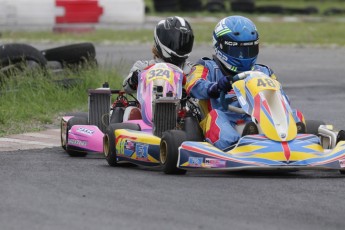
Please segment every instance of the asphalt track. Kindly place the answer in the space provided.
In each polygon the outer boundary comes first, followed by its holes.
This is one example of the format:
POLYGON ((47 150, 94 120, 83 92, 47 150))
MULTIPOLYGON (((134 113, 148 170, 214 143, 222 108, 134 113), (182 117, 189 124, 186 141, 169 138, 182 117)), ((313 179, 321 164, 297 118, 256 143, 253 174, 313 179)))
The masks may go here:
MULTIPOLYGON (((157 170, 134 167, 124 167, 110 168, 101 155, 93 154, 83 158, 69 158, 60 147, 49 147, 40 149, 0 152, 0 229, 172 229, 273 229, 301 229, 305 230, 344 229, 345 197, 344 177, 337 172, 317 172, 313 171, 287 173, 203 173, 191 172, 183 176, 167 176, 157 170)), ((337 47, 320 48, 314 47, 284 47, 262 46, 259 62, 267 64, 274 69, 291 101, 293 107, 301 110, 307 118, 322 120, 334 124, 336 128, 345 128, 344 122, 345 74, 344 70, 345 56, 345 49, 337 47)), ((115 68, 124 73, 129 66, 138 58, 149 58, 150 46, 146 44, 136 45, 113 45, 97 45, 97 55, 101 64, 108 68, 115 68)), ((211 51, 208 45, 196 45, 191 61, 201 56, 208 56, 211 51)))

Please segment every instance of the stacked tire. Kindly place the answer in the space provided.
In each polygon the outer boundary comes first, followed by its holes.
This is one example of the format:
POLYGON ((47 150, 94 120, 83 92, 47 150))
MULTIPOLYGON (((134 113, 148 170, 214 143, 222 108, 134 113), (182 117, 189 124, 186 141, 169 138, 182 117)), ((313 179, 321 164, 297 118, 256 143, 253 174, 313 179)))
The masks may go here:
POLYGON ((91 43, 79 43, 77 44, 73 44, 44 50, 40 51, 47 61, 57 61, 61 63, 65 67, 78 65, 89 62, 95 62, 96 60, 96 53, 94 45, 91 43))
MULTIPOLYGON (((27 44, 17 43, 12 43, 8 44, 4 44, 0 46, 0 84, 7 78, 12 76, 12 75, 30 68, 39 68, 45 71, 52 70, 52 73, 61 73, 67 68, 70 70, 78 70, 86 64, 92 63, 97 64, 96 57, 96 51, 94 45, 91 43, 80 43, 62 46, 43 50, 39 50, 32 46, 27 44)), ((66 82, 66 79, 62 79, 61 82, 66 82)))
POLYGON ((183 0, 155 0, 153 1, 154 5, 154 8, 156 12, 176 12, 183 11, 187 12, 198 11, 202 9, 202 1, 200 0, 187 0, 189 1, 183 0))
POLYGON ((255 12, 255 4, 254 0, 235 0, 231 2, 231 10, 235 12, 240 12, 251 13, 255 12))

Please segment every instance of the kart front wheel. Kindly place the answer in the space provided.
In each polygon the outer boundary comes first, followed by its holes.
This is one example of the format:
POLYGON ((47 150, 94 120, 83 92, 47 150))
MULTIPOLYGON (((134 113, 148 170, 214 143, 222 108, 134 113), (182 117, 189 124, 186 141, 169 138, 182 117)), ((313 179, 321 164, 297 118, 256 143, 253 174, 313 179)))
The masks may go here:
POLYGON ((305 121, 306 125, 306 131, 309 135, 310 134, 318 135, 318 129, 320 126, 321 125, 325 125, 327 124, 323 121, 317 120, 307 120, 305 121))
MULTIPOLYGON (((69 155, 69 156, 74 157, 85 157, 87 154, 87 152, 82 152, 71 149, 68 148, 68 133, 72 126, 77 125, 86 125, 88 124, 88 120, 87 117, 79 117, 75 116, 77 117, 72 117, 72 118, 68 120, 67 124, 66 133, 66 143, 61 143, 61 146, 65 145, 65 148, 64 148, 69 155)), ((61 136, 61 140, 63 140, 62 137, 63 136, 61 136)), ((60 134, 63 135, 63 132, 60 134)))
POLYGON ((127 129, 140 131, 140 127, 136 124, 130 123, 113 123, 108 126, 106 130, 105 134, 103 138, 103 151, 105 158, 110 166, 117 166, 117 158, 115 142, 115 130, 120 129, 127 129))
POLYGON ((186 132, 179 130, 170 130, 165 132, 164 131, 160 144, 160 162, 162 169, 165 174, 185 174, 186 170, 181 169, 177 168, 178 152, 178 148, 181 146, 182 142, 187 141, 186 132))
POLYGON ((65 122, 62 118, 61 120, 60 125, 60 134, 61 146, 66 152, 66 148, 67 142, 68 140, 64 138, 67 138, 67 123, 65 126, 65 122))
MULTIPOLYGON (((65 150, 66 150, 66 146, 68 141, 68 136, 67 122, 66 122, 62 119, 61 118, 60 127, 60 131, 61 147, 65 150)), ((83 112, 76 112, 74 113, 68 113, 64 115, 67 116, 71 116, 80 117, 77 119, 82 119, 81 123, 87 123, 88 118, 88 114, 83 112)), ((78 121, 74 123, 78 123, 80 121, 78 121)), ((70 127, 72 127, 71 124, 70 127)))

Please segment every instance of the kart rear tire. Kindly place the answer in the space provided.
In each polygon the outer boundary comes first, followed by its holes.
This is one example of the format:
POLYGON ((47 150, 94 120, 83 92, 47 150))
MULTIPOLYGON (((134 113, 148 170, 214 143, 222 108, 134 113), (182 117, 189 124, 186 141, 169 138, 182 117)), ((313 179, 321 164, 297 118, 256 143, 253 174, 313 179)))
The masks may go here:
POLYGON ((110 166, 114 167, 118 165, 117 161, 117 157, 115 143, 115 130, 118 129, 127 129, 140 131, 140 129, 139 125, 131 123, 113 123, 108 126, 105 132, 105 134, 103 138, 103 151, 105 158, 110 166))
MULTIPOLYGON (((71 126, 78 125, 88 125, 88 121, 87 117, 82 117, 74 116, 76 117, 72 117, 69 121, 68 119, 67 125, 66 136, 66 149, 65 149, 69 156, 74 157, 85 157, 87 154, 87 152, 76 151, 74 150, 68 149, 68 131, 73 127, 71 126)), ((61 139, 62 141, 62 138, 61 139)))
POLYGON ((125 107, 115 107, 112 114, 110 118, 110 121, 111 125, 113 123, 119 123, 123 122, 123 119, 125 107))
POLYGON ((168 130, 163 133, 160 144, 160 164, 162 168, 162 171, 166 174, 170 174, 181 175, 186 174, 186 170, 181 169, 177 168, 178 152, 178 148, 181 146, 182 142, 186 141, 187 139, 187 134, 185 131, 179 130, 168 130))
POLYGON ((327 124, 323 121, 319 120, 307 120, 305 121, 306 125, 306 133, 311 134, 318 135, 318 129, 320 125, 325 125, 327 124))
POLYGON ((184 126, 183 129, 186 133, 187 138, 188 136, 188 141, 196 141, 200 142, 204 140, 204 136, 202 130, 196 117, 186 117, 184 122, 184 126))

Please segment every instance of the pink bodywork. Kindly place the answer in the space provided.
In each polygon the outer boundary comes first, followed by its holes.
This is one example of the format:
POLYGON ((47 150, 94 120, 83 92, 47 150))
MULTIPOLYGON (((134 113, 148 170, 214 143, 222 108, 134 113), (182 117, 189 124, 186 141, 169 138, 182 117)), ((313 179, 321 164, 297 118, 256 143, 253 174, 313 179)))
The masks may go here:
MULTIPOLYGON (((183 71, 177 67, 173 65, 165 63, 158 63, 141 72, 137 93, 137 97, 141 105, 141 110, 142 120, 132 120, 124 121, 124 123, 132 123, 137 124, 141 127, 141 131, 145 132, 152 133, 152 128, 153 109, 152 104, 156 97, 155 90, 156 86, 162 87, 163 92, 161 94, 165 97, 168 92, 172 92, 174 98, 182 98, 182 91, 183 71)), ((104 134, 96 125, 73 125, 68 134, 67 148, 75 148, 82 151, 84 150, 88 152, 103 152, 103 140, 104 134)), ((63 119, 63 123, 62 131, 66 132, 67 128, 66 127, 68 120, 72 118, 71 116, 66 116, 61 119, 63 119)))
POLYGON ((164 98, 168 92, 172 92, 174 98, 182 98, 182 93, 183 71, 179 68, 171 64, 167 63, 158 63, 145 70, 141 73, 137 93, 137 97, 141 105, 141 112, 143 121, 148 125, 152 127, 153 109, 152 104, 156 97, 156 93, 155 91, 158 86, 163 88, 162 94, 164 98))
MULTIPOLYGON (((92 152, 103 152, 103 138, 104 134, 97 126, 93 125, 73 125, 68 134, 68 140, 66 140, 68 148, 73 147, 75 147, 79 149, 85 149, 85 151, 92 152)), ((63 117, 63 121, 67 122, 70 118, 73 118, 70 116, 65 116, 67 117, 63 117)))

